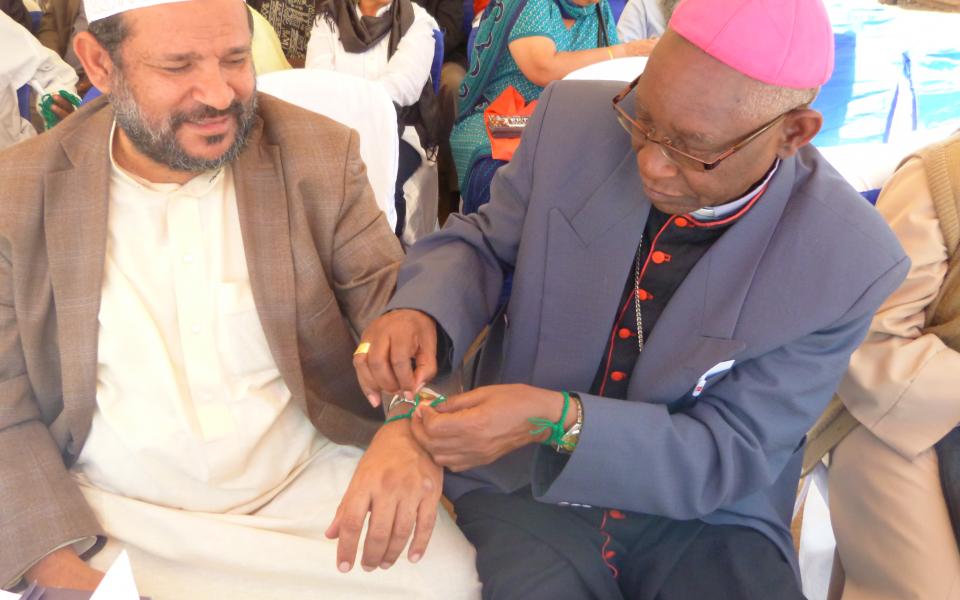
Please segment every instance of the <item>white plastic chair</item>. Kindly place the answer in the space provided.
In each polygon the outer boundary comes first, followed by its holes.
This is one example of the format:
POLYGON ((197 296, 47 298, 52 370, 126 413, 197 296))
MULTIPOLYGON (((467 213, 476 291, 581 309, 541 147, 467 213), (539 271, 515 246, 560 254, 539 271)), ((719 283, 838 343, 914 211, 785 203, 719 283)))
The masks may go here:
POLYGON ((647 61, 647 57, 626 57, 607 60, 580 68, 566 75, 563 80, 586 80, 630 82, 644 71, 647 61))
POLYGON ((399 156, 399 147, 396 110, 389 96, 379 84, 351 75, 319 69, 292 69, 265 74, 258 77, 258 90, 288 102, 328 117, 356 130, 360 138, 360 154, 367 168, 367 174, 378 205, 385 214, 392 228, 396 227, 397 217, 394 198, 399 156))

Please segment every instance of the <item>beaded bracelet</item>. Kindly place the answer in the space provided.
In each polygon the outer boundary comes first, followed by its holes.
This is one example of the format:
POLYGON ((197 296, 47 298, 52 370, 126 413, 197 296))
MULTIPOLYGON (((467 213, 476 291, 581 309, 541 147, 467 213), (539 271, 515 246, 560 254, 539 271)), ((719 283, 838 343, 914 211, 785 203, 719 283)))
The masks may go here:
POLYGON ((550 436, 541 442, 541 444, 555 446, 565 434, 564 425, 570 402, 570 396, 568 392, 562 391, 564 402, 560 418, 557 422, 553 422, 548 419, 542 418, 529 418, 528 421, 537 428, 530 431, 531 435, 536 436, 548 431, 550 432, 550 436))

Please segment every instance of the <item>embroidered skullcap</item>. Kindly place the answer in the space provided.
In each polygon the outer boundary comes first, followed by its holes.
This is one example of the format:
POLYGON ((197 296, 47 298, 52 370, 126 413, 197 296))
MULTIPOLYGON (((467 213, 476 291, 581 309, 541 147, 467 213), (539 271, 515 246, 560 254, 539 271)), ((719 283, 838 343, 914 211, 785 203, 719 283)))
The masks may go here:
POLYGON ((185 0, 83 0, 84 4, 84 11, 88 22, 92 22, 124 12, 136 9, 175 2, 187 1, 185 0))
POLYGON ((834 54, 833 33, 826 10, 821 0, 684 0, 677 6, 668 27, 708 54, 737 71, 762 82, 781 87, 803 89, 821 86, 829 80, 833 70, 834 54))

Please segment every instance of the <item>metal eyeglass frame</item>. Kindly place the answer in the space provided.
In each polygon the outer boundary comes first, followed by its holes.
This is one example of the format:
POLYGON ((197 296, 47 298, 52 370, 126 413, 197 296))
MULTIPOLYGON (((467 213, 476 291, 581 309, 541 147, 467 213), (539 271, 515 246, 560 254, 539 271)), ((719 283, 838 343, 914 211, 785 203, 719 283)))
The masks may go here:
POLYGON ((724 160, 737 152, 756 139, 779 122, 789 114, 801 107, 790 109, 747 135, 740 141, 721 153, 712 161, 705 161, 678 149, 671 144, 669 138, 657 139, 651 136, 648 130, 629 115, 620 105, 624 98, 634 90, 642 77, 642 72, 623 90, 612 99, 612 106, 621 125, 632 137, 636 132, 644 141, 635 149, 639 150, 647 142, 651 142, 657 145, 662 153, 666 158, 679 166, 684 166, 684 159, 687 166, 694 167, 699 166, 704 171, 710 171, 714 169, 724 160))

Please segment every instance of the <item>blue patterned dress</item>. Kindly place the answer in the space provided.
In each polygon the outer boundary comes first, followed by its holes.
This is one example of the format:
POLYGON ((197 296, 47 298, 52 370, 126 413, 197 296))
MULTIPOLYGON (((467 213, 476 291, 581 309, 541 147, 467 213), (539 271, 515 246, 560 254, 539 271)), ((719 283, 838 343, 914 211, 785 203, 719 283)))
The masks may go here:
MULTIPOLYGON (((594 5, 565 10, 560 7, 576 6, 561 0, 493 0, 484 15, 475 42, 470 67, 460 91, 460 112, 450 140, 464 202, 464 212, 473 212, 489 199, 489 182, 494 172, 505 162, 492 160, 490 142, 484 125, 483 110, 511 84, 528 102, 538 98, 544 89, 524 76, 506 46, 516 40, 531 36, 551 38, 559 52, 584 50, 598 47, 599 15, 594 5), (573 25, 568 29, 563 22, 563 13, 576 17, 573 25), (481 89, 469 89, 474 84, 481 89)), ((610 45, 617 44, 616 24, 607 0, 601 0, 599 5, 610 45)))

